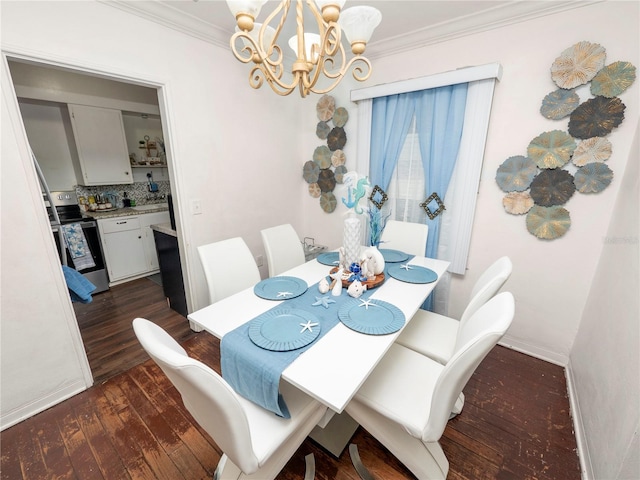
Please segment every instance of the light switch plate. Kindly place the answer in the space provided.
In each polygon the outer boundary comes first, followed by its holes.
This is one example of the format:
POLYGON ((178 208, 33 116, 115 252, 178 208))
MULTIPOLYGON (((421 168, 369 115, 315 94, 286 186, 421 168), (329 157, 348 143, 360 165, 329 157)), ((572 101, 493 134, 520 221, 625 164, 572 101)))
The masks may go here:
POLYGON ((193 199, 191 202, 191 213, 194 215, 198 215, 202 214, 202 210, 201 201, 198 199, 193 199))

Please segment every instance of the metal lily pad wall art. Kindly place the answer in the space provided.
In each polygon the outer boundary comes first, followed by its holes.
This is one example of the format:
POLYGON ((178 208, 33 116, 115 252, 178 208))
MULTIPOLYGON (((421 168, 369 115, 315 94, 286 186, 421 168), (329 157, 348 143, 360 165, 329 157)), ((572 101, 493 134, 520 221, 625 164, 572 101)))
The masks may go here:
POLYGON ((343 151, 347 138, 344 127, 348 120, 348 111, 342 107, 336 108, 335 98, 329 95, 323 95, 316 105, 316 110, 319 121, 316 127, 316 134, 319 139, 324 140, 325 144, 316 147, 311 160, 307 161, 303 167, 303 178, 309 185, 309 194, 314 198, 319 198, 320 207, 327 213, 334 212, 338 202, 333 192, 337 184, 342 184, 345 175, 348 171, 346 167, 346 156, 343 151))
POLYGON ((558 88, 544 97, 540 109, 541 116, 556 121, 569 118, 566 129, 555 129, 544 132, 533 138, 527 147, 527 156, 517 155, 507 158, 499 167, 496 174, 496 181, 501 190, 507 193, 503 199, 503 207, 507 213, 515 215, 526 215, 526 227, 531 234, 542 240, 552 240, 564 236, 571 226, 570 212, 563 206, 576 194, 596 194, 606 189, 613 179, 613 171, 604 163, 611 157, 613 149, 610 141, 605 137, 624 120, 625 105, 618 96, 625 91, 635 82, 637 68, 627 61, 618 61, 605 66, 606 51, 602 46, 584 40, 565 50, 556 58, 551 67, 551 78, 558 88), (589 83, 592 97, 581 103, 576 88, 589 83))

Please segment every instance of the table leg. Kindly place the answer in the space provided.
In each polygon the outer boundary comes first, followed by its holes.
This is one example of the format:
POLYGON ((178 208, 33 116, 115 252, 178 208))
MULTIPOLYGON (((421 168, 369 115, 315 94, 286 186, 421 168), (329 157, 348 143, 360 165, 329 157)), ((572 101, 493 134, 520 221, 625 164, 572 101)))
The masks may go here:
POLYGON ((333 416, 324 427, 319 425, 314 428, 309 436, 338 459, 349 442, 359 425, 356 421, 351 418, 346 412, 339 414, 333 414, 333 416))

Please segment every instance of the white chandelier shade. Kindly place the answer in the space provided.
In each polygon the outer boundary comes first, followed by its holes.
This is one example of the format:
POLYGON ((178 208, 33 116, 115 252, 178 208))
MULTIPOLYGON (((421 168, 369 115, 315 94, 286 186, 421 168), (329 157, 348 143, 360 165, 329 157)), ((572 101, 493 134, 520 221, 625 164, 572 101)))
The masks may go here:
POLYGON ((250 86, 257 89, 265 82, 279 95, 287 95, 297 88, 303 98, 311 93, 323 94, 333 89, 350 69, 356 81, 365 81, 371 75, 371 64, 362 54, 375 29, 381 21, 381 14, 377 9, 367 6, 357 6, 342 10, 345 0, 308 0, 294 0, 296 34, 287 41, 296 56, 290 71, 292 80, 285 80, 284 52, 278 42, 291 7, 292 0, 281 0, 263 23, 254 23, 267 0, 226 0, 231 12, 237 20, 236 32, 231 38, 231 48, 238 61, 254 64, 248 77, 250 86), (303 8, 305 4, 313 17, 312 28, 305 29, 303 8), (343 32, 354 56, 348 61, 341 40, 343 32))

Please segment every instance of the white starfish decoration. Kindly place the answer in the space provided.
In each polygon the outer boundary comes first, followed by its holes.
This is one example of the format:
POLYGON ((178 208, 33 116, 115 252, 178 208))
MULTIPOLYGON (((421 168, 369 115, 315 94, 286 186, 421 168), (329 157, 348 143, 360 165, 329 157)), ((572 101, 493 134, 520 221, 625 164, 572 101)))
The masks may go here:
POLYGON ((329 308, 329 304, 332 303, 336 303, 335 300, 331 299, 329 296, 319 297, 316 296, 316 302, 311 305, 314 306, 322 306, 326 308, 329 308))
POLYGON ((312 323, 311 320, 308 320, 306 324, 302 323, 298 324, 303 327, 301 331, 300 332, 301 334, 305 332, 305 330, 309 330, 309 332, 313 333, 312 328, 313 327, 318 325, 318 323, 312 323))
POLYGON ((359 307, 363 307, 364 306, 367 311, 369 307, 378 307, 378 305, 371 303, 372 301, 372 299, 367 299, 363 300, 360 300, 361 302, 359 306, 359 307))
POLYGON ((408 271, 408 270, 413 269, 411 268, 413 267, 408 264, 405 264, 401 265, 401 267, 402 268, 408 271))
POLYGON ((292 293, 291 292, 283 291, 284 292, 279 292, 277 293, 277 297, 283 297, 292 295, 292 293))

